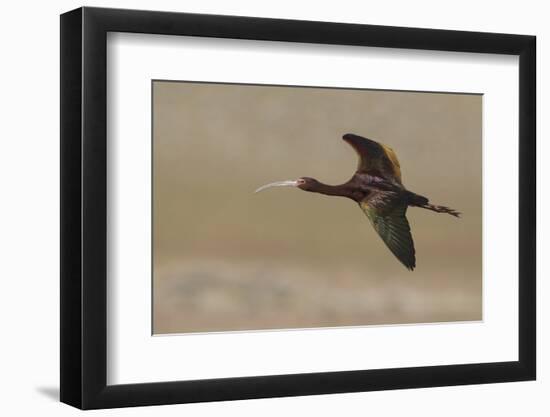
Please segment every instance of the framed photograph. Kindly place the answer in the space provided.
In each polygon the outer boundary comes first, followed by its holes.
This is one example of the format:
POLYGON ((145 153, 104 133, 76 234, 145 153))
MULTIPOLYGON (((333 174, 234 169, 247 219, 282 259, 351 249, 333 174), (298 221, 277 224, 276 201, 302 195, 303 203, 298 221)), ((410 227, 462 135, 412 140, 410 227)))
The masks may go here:
POLYGON ((85 409, 534 380, 536 375, 535 256, 536 239, 535 142, 535 36, 272 19, 94 8, 84 7, 61 15, 61 401, 85 409))

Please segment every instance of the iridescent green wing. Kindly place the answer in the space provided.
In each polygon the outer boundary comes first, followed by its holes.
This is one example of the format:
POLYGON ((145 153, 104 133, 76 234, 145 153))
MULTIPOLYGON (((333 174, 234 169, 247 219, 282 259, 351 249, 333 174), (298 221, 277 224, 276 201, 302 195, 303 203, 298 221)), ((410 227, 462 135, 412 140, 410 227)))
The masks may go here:
POLYGON ((416 267, 415 258, 415 250, 409 224, 406 215, 407 205, 396 198, 380 193, 376 194, 358 204, 367 216, 376 231, 390 250, 407 269, 412 270, 416 267))

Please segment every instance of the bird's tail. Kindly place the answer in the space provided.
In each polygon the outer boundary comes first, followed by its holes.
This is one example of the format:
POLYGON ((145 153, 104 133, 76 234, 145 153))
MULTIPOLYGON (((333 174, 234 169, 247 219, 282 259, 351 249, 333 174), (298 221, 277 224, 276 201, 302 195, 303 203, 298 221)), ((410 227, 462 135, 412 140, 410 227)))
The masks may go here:
POLYGON ((461 213, 451 208, 445 206, 435 205, 428 203, 426 203, 418 207, 424 208, 438 213, 445 213, 449 214, 458 218, 460 218, 461 213))

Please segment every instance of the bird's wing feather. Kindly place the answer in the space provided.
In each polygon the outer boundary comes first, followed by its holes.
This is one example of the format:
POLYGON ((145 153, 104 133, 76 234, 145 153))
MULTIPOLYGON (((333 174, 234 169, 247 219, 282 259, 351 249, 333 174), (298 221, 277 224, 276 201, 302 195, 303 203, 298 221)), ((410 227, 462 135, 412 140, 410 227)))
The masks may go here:
POLYGON ((359 159, 358 165, 356 171, 358 173, 367 174, 375 176, 379 176, 396 181, 400 184, 402 180, 400 164, 396 154, 390 147, 366 138, 352 134, 347 134, 342 137, 347 143, 351 145, 358 155, 359 159))
POLYGON ((415 250, 409 224, 406 215, 407 205, 402 202, 395 201, 395 197, 391 194, 387 193, 376 193, 358 204, 367 216, 376 231, 390 250, 408 270, 412 270, 416 267, 415 258, 415 250))

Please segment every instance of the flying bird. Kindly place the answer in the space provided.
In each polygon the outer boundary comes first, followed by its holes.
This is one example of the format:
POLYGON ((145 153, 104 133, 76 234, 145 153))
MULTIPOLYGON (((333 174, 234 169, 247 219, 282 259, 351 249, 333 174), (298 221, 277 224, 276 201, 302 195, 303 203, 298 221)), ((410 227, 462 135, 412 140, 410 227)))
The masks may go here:
POLYGON ((459 218, 461 213, 448 207, 430 204, 428 198, 407 190, 402 183, 400 164, 394 151, 389 147, 370 139, 349 133, 343 136, 343 140, 352 146, 359 156, 359 161, 356 171, 349 181, 339 185, 328 185, 309 177, 301 177, 296 180, 279 181, 264 185, 255 191, 258 192, 271 187, 282 186, 296 187, 305 191, 318 193, 330 196, 338 196, 348 198, 358 203, 374 228, 389 249, 406 268, 412 271, 416 265, 415 250, 409 223, 406 216, 408 206, 419 207, 439 213, 446 213, 459 218))

